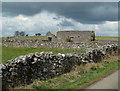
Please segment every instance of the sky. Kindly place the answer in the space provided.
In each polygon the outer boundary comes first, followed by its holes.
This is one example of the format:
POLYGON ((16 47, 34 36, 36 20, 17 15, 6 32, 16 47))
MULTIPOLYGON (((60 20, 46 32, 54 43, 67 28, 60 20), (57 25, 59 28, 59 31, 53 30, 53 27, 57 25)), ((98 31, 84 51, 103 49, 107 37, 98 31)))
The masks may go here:
POLYGON ((35 35, 35 33, 40 33, 43 35, 44 35, 49 31, 53 33, 54 34, 56 34, 57 31, 61 31, 65 30, 76 31, 76 30, 81 31, 95 31, 96 35, 99 36, 118 36, 118 3, 116 2, 2 2, 2 36, 4 37, 9 36, 13 36, 15 31, 24 31, 29 35, 35 35))

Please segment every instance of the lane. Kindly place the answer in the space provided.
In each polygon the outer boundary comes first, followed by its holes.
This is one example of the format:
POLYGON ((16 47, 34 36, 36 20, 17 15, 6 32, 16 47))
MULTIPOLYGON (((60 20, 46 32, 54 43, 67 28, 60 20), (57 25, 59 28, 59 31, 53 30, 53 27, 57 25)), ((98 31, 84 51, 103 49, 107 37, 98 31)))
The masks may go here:
POLYGON ((120 78, 117 77, 119 76, 118 73, 120 73, 120 70, 117 71, 108 76, 97 82, 96 82, 85 89, 118 89, 118 80, 120 80, 120 78))
POLYGON ((0 64, 0 91, 2 90, 2 74, 1 67, 2 69, 2 64, 0 64))

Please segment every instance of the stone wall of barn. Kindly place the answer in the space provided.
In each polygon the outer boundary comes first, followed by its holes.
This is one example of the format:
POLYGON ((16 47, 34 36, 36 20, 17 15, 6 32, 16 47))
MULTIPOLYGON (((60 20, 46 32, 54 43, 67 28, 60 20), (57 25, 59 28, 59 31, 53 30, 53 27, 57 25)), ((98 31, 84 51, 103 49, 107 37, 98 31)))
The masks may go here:
POLYGON ((59 42, 67 42, 68 40, 68 39, 72 41, 74 43, 87 42, 96 40, 95 39, 95 32, 93 31, 58 31, 56 36, 57 36, 58 43, 59 42))

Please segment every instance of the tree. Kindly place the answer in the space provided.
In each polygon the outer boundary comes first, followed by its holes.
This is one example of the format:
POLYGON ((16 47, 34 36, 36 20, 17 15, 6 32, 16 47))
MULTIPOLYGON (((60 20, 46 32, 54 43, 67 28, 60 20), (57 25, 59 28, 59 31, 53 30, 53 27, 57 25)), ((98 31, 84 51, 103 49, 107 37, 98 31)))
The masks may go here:
POLYGON ((42 34, 40 33, 36 33, 35 36, 40 36, 42 34))
POLYGON ((37 34, 34 35, 37 36, 37 34))
POLYGON ((42 35, 40 34, 42 33, 38 33, 38 36, 42 35))
POLYGON ((68 39, 67 37, 66 42, 72 42, 74 41, 69 38, 68 39))
POLYGON ((21 31, 15 31, 14 36, 25 36, 25 32, 23 31, 19 32, 21 31))
POLYGON ((28 36, 28 34, 25 35, 28 36))
POLYGON ((21 31, 19 35, 21 36, 25 36, 25 32, 23 31, 21 31))
POLYGON ((14 36, 19 36, 20 31, 19 33, 19 31, 15 31, 14 36))

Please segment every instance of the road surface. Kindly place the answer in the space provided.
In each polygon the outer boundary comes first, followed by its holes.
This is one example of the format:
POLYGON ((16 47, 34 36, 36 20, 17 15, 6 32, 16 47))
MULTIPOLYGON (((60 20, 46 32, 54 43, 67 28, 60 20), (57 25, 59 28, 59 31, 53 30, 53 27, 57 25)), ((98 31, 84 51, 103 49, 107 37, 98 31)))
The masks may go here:
POLYGON ((87 87, 86 89, 118 89, 118 79, 120 81, 120 77, 118 78, 118 73, 120 73, 120 69, 119 71, 117 71, 106 77, 97 82, 96 82, 93 84, 87 87))
POLYGON ((0 63, 0 91, 2 90, 2 73, 1 69, 2 65, 0 63))

